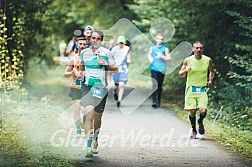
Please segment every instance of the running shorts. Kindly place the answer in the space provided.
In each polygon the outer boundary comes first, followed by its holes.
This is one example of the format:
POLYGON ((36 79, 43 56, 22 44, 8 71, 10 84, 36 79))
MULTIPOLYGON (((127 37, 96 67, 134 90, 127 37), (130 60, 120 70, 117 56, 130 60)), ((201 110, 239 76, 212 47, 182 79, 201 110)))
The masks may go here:
POLYGON ((108 93, 108 92, 107 88, 99 88, 99 89, 94 87, 83 84, 82 85, 81 89, 82 95, 82 97, 80 103, 83 107, 85 107, 89 105, 91 105, 95 107, 95 111, 99 113, 102 113, 104 111, 107 97, 108 93))
POLYGON ((203 108, 207 108, 208 102, 208 98, 207 93, 205 89, 205 87, 195 87, 191 86, 187 88, 185 92, 185 105, 184 109, 188 110, 193 109, 203 108), (197 90, 196 92, 194 91, 197 90))

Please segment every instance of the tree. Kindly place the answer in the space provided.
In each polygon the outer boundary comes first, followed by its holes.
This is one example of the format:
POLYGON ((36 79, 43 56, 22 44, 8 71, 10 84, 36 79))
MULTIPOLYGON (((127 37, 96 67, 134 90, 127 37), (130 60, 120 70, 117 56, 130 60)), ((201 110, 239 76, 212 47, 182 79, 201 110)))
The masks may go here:
MULTIPOLYGON (((176 33, 174 37, 168 44, 173 47, 180 41, 186 40, 192 43, 197 40, 202 41, 205 45, 205 54, 211 57, 217 70, 217 76, 214 82, 215 87, 212 90, 210 98, 215 102, 212 107, 219 107, 219 105, 225 105, 223 120, 234 125, 241 127, 244 129, 251 127, 252 122, 251 117, 251 104, 250 100, 252 92, 251 91, 251 45, 252 41, 251 36, 251 30, 252 2, 244 0, 233 1, 227 0, 214 0, 210 1, 204 0, 162 0, 157 2, 153 0, 144 1, 142 0, 134 0, 135 4, 130 6, 133 11, 139 15, 140 20, 134 22, 147 32, 149 26, 152 20, 161 16, 169 18, 174 24, 176 28, 176 33), (245 119, 249 120, 247 125, 243 124, 245 119)), ((175 80, 166 83, 166 87, 173 87, 176 85, 168 85, 172 83, 179 83, 177 78, 171 78, 175 80)), ((171 88, 168 94, 176 94, 171 88)), ((180 92, 184 91, 181 86, 180 92)))
POLYGON ((108 0, 86 1, 76 1, 72 0, 68 1, 56 0, 38 0, 34 1, 26 0, 2 0, 0 5, 1 25, 1 53, 0 57, 1 69, 1 82, 7 83, 9 81, 21 81, 28 67, 28 62, 34 57, 39 58, 40 62, 45 60, 51 66, 54 62, 50 51, 51 43, 55 40, 60 40, 72 36, 74 31, 79 29, 83 30, 84 26, 90 24, 101 29, 109 28, 120 18, 128 15, 132 18, 132 14, 127 9, 126 3, 131 3, 131 0, 113 0, 113 2, 108 0))

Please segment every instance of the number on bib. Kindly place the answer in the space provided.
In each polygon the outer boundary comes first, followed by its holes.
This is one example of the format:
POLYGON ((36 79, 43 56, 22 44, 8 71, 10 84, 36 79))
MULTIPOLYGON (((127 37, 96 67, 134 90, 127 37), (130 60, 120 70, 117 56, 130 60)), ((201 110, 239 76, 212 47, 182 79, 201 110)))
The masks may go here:
POLYGON ((204 87, 192 86, 192 93, 198 93, 196 94, 202 93, 206 92, 205 91, 204 87))
POLYGON ((90 89, 93 96, 99 98, 103 98, 104 92, 104 90, 99 88, 92 87, 91 89, 90 89))

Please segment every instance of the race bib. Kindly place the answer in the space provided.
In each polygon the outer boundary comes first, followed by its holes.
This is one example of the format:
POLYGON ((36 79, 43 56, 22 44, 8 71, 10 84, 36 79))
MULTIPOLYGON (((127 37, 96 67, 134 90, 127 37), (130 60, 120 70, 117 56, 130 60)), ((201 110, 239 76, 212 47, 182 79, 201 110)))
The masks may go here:
POLYGON ((205 92, 205 88, 203 87, 196 86, 192 86, 192 93, 201 94, 199 93, 204 93, 205 92))
POLYGON ((119 66, 119 72, 124 72, 124 67, 123 66, 119 66))
POLYGON ((81 86, 81 84, 83 80, 83 78, 78 78, 76 81, 76 86, 81 86))
POLYGON ((127 68, 128 70, 127 65, 121 65, 117 68, 119 68, 119 72, 124 73, 126 72, 127 74, 127 68))
POLYGON ((92 87, 90 90, 93 96, 99 98, 103 98, 104 94, 104 89, 102 88, 98 88, 92 87))

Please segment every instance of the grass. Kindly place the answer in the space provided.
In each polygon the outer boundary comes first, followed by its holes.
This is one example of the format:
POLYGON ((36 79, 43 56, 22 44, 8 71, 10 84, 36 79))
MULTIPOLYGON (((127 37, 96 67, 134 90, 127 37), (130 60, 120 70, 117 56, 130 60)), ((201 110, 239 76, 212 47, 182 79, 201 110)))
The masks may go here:
MULTIPOLYGON (((52 124, 53 120, 57 115, 56 111, 63 110, 56 104, 55 107, 51 107, 43 102, 42 104, 40 99, 33 99, 31 104, 29 95, 24 95, 16 92, 14 96, 9 97, 8 101, 8 105, 4 105, 3 109, 1 133, 0 141, 1 143, 1 158, 0 163, 4 166, 57 166, 71 166, 71 160, 66 159, 62 158, 56 154, 48 154, 48 149, 58 151, 63 151, 62 149, 58 150, 55 148, 50 147, 48 137, 52 131, 58 128, 57 126, 52 124), (44 125, 49 125, 50 129, 44 125), (51 117, 52 119, 47 119, 51 117), (21 98, 18 100, 16 99, 21 98)), ((8 97, 7 93, 1 96, 4 98, 8 97)), ((6 103, 6 99, 4 102, 6 103)))
MULTIPOLYGON (((205 121, 205 125, 207 128, 207 135, 214 140, 220 144, 225 145, 229 149, 240 155, 241 155, 250 161, 252 161, 252 131, 242 131, 237 128, 225 124, 221 124, 219 121, 214 122, 210 119, 206 117, 205 121)), ((134 60, 134 64, 130 65, 129 74, 129 85, 132 85, 132 87, 151 88, 152 84, 149 76, 150 76, 148 69, 143 72, 143 76, 141 78, 137 75, 142 68, 140 64, 146 64, 146 60, 137 56, 134 60)), ((181 119, 189 124, 188 117, 188 112, 184 110, 181 106, 183 106, 181 98, 176 96, 177 95, 172 95, 172 99, 164 100, 163 104, 172 111, 176 113, 181 119)), ((169 92, 167 94, 164 89, 163 95, 168 97, 166 98, 171 98, 169 92)), ((177 75, 177 71, 174 72, 176 73, 175 78, 177 75)), ((171 80, 166 81, 171 83, 171 80)), ((173 85, 177 86, 175 82, 173 85)), ((172 75, 168 77, 174 77, 172 75)))
POLYGON ((50 136, 57 130, 62 128, 56 119, 65 108, 70 101, 67 96, 69 89, 66 85, 66 81, 63 75, 65 67, 59 66, 50 69, 39 66, 33 68, 28 72, 26 82, 21 89, 9 91, 1 91, 1 120, 2 125, 0 129, 1 133, 0 139, 1 145, 0 162, 1 166, 74 166, 74 162, 70 158, 73 154, 71 149, 63 147, 56 148, 51 145, 50 140, 50 136))
MULTIPOLYGON (((217 121, 215 123, 213 120, 206 117, 204 121, 204 124, 206 128, 207 133, 206 135, 221 145, 225 146, 228 149, 241 156, 251 162, 252 162, 252 132, 250 131, 241 131, 240 129, 226 125, 217 121)), ((168 101, 163 102, 165 103, 165 107, 166 107, 177 114, 181 119, 189 123, 188 116, 188 111, 187 111, 180 107, 176 105, 172 104, 168 101)))
MULTIPOLYGON (((74 154, 71 149, 62 147, 58 148, 52 147, 49 142, 51 134, 56 130, 62 128, 57 122, 56 119, 63 110, 68 106, 70 99, 67 97, 69 89, 67 85, 67 81, 63 76, 65 66, 57 66, 49 68, 43 64, 39 66, 33 66, 27 74, 26 81, 22 89, 11 91, 0 92, 2 121, 0 141, 1 143, 0 164, 4 166, 74 166, 74 162, 70 157, 74 154)), ((222 124, 217 121, 213 123, 213 121, 206 119, 204 124, 207 128, 207 135, 217 142, 224 145, 228 148, 236 153, 245 157, 251 161, 252 153, 252 135, 250 131, 240 131, 239 129, 222 124)), ((171 105, 171 101, 164 101, 165 106, 173 111, 182 119, 188 122, 188 113, 180 107, 178 106, 176 100, 171 105)), ((129 81, 129 85, 151 88, 151 82, 144 80, 134 80, 130 77, 129 81)))

